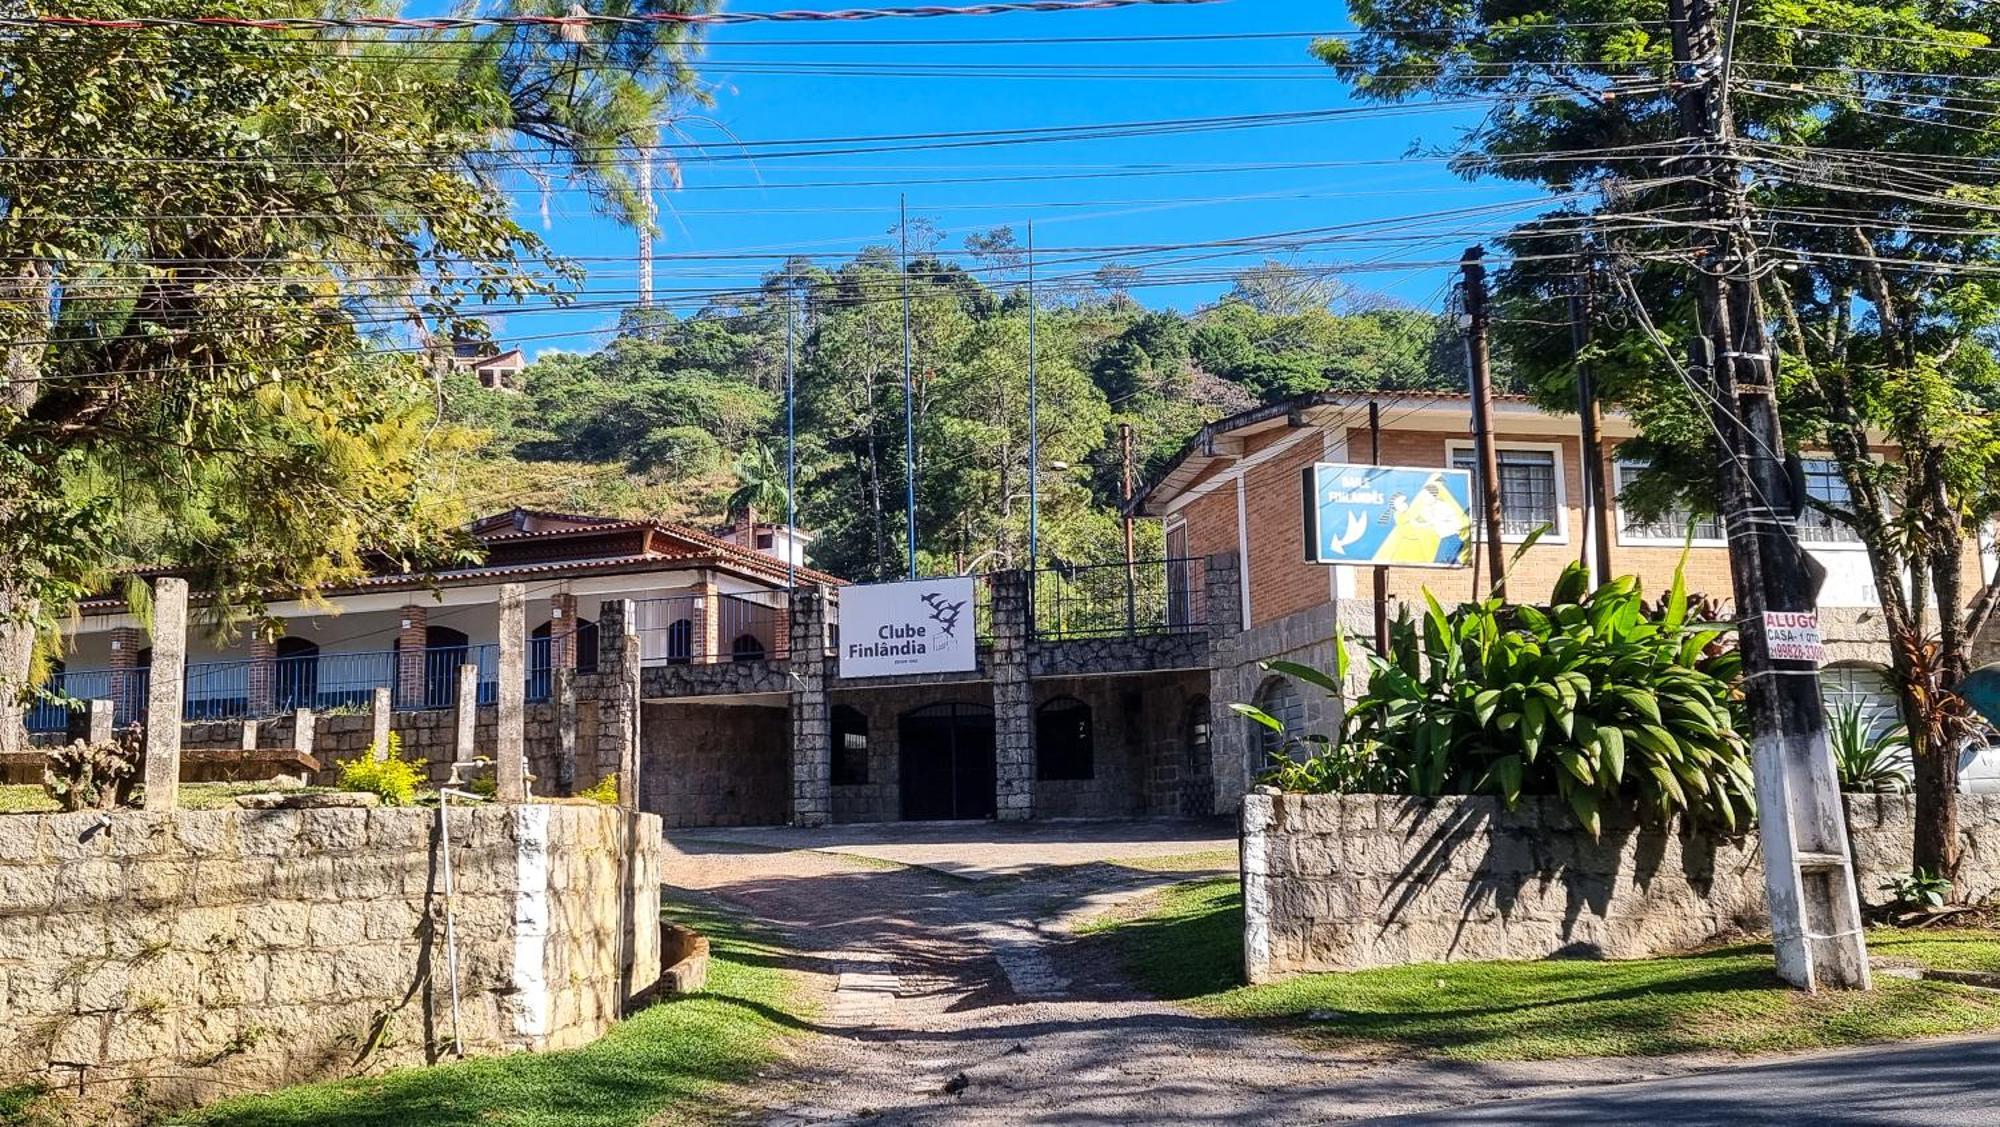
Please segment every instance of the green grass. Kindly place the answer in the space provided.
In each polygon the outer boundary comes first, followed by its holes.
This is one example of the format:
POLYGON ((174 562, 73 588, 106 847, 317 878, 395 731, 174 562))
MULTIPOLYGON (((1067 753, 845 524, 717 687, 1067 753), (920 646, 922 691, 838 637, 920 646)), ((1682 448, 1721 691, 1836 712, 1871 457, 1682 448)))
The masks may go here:
POLYGON ((728 1112, 719 1089, 751 1079, 777 1056, 780 1038, 803 1023, 793 975, 781 967, 782 953, 765 938, 731 918, 676 905, 668 913, 711 937, 713 958, 706 994, 659 1002, 622 1023, 597 1043, 570 1051, 476 1059, 428 1068, 405 1069, 375 1077, 294 1087, 265 1095, 231 1100, 172 1121, 185 1127, 632 1127, 712 1121, 728 1112))
MULTIPOLYGON (((1179 884, 1121 917, 1097 921, 1085 931, 1115 945, 1137 985, 1209 1016, 1290 1023, 1315 1042, 1348 1048, 1473 1060, 1642 1055, 1711 1051, 1757 1053, 2000 1029, 2000 994, 1943 983, 1878 976, 1874 992, 1803 995, 1776 980, 1767 945, 1739 944, 1690 955, 1626 961, 1559 960, 1430 964, 1303 976, 1255 987, 1240 985, 1241 896, 1233 879, 1179 884)), ((1872 932, 1871 952, 1904 961, 1958 969, 2000 969, 2000 931, 1872 932)))
POLYGON ((1139 871, 1167 873, 1192 872, 1207 872, 1217 870, 1235 870, 1239 859, 1236 849, 1219 850, 1113 859, 1110 864, 1139 871))

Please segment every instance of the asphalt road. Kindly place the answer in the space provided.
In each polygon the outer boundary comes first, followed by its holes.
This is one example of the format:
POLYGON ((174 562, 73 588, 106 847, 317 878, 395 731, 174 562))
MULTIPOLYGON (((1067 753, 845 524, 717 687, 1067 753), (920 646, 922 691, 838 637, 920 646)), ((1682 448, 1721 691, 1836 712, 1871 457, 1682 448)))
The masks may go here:
POLYGON ((1859 1049, 1731 1068, 1670 1079, 1576 1089, 1561 1096, 1487 1102, 1445 1110, 1364 1120, 1368 1124, 1427 1125, 1506 1123, 1516 1125, 1728 1125, 1732 1127, 1838 1125, 1949 1125, 1953 1127, 2000 1127, 2000 1039, 1983 1037, 1859 1049))

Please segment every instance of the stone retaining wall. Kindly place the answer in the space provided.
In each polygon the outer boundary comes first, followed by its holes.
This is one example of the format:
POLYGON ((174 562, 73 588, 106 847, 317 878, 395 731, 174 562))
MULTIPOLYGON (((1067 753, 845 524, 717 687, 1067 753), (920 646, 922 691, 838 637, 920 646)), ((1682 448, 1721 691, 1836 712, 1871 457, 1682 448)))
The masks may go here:
MULTIPOLYGON (((108 1106, 140 1095, 146 1104, 175 1106, 243 1091, 434 1061, 450 1049, 452 1014, 444 945, 444 897, 434 809, 342 809, 0 816, 0 1086, 34 1080, 108 1106)), ((452 905, 460 967, 460 1029, 469 1054, 562 1048, 595 1039, 659 978, 659 819, 595 804, 534 804, 451 810, 452 905)))
MULTIPOLYGON (((1245 977, 1256 983, 1294 973, 1425 962, 1566 955, 1624 958, 1686 948, 1733 929, 1765 926, 1762 857, 1755 838, 1720 838, 1608 821, 1594 842, 1557 799, 1525 799, 1511 812, 1491 798, 1250 794, 1242 806, 1245 977)), ((1913 806, 1906 795, 1849 797, 1849 817, 1857 863, 1857 885, 1864 900, 1882 900, 1879 886, 1890 875, 1908 872, 1913 806)), ((1962 890, 1977 899, 2000 892, 2000 796, 1961 796, 1962 890)))

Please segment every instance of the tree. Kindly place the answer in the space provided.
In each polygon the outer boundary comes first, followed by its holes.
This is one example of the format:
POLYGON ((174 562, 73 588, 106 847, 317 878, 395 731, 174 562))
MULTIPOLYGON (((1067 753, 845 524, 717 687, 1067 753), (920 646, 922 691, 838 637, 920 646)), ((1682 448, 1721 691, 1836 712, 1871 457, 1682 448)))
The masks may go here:
POLYGON ((727 508, 730 515, 743 514, 746 519, 754 521, 760 514, 767 519, 786 519, 790 507, 787 491, 786 468, 766 443, 754 442, 745 446, 734 467, 739 485, 729 496, 727 508))
MULTIPOLYGON (((1956 765, 1972 721, 1956 691, 1995 603, 1994 588, 1967 589, 1964 562, 1976 548, 1976 529, 2000 507, 2000 433, 1992 417, 2000 386, 1990 342, 2000 311, 1992 157, 1999 153, 2000 56, 1989 49, 2000 29, 1996 6, 1929 0, 1890 4, 1743 0, 1736 32, 1730 105, 1771 269, 1758 284, 1770 335, 1781 344, 1777 381, 1788 443, 1833 452, 1847 499, 1814 502, 1823 517, 1852 529, 1868 552, 1917 769, 1916 865, 1949 874, 1956 868, 1956 765)), ((1670 159, 1690 151, 1676 101, 1674 33, 1684 0, 1531 0, 1497 10, 1370 1, 1353 5, 1360 38, 1315 47, 1369 98, 1392 101, 1428 95, 1490 99, 1494 105, 1458 156, 1458 168, 1568 191, 1596 187, 1609 202, 1589 209, 1579 200, 1509 234, 1515 263, 1498 276, 1502 321, 1560 320, 1576 262, 1594 260, 1617 315, 1593 320, 1588 351, 1606 395, 1626 405, 1646 433, 1643 451, 1654 458, 1649 499, 1683 496, 1714 509, 1718 458, 1708 405, 1682 368, 1694 321, 1693 271, 1711 241, 1686 206, 1689 188, 1670 159)), ((1562 334, 1526 332, 1508 340, 1512 353, 1552 399, 1569 400, 1571 363, 1562 334)))
MULTIPOLYGON (((422 566, 456 549, 444 532, 461 516, 427 470, 460 436, 433 419, 436 388, 425 346, 470 326, 473 306, 555 293, 570 274, 509 212, 503 173, 525 152, 564 162, 617 213, 635 202, 612 157, 684 83, 676 25, 623 25, 578 43, 533 27, 390 37, 343 31, 339 47, 316 34, 228 27, 109 30, 44 26, 13 30, 0 43, 0 317, 0 694, 17 700, 31 680, 35 637, 136 558, 182 566, 206 592, 218 630, 257 612, 272 593, 307 593, 358 574, 370 549, 422 566)), ((78 0, 65 15, 120 18, 187 14, 178 0, 78 0)), ((342 15, 348 7, 218 0, 200 9, 209 16, 342 15)), ((608 15, 661 10, 652 0, 614 0, 608 15)), ((0 747, 18 738, 18 716, 0 723, 0 747)))

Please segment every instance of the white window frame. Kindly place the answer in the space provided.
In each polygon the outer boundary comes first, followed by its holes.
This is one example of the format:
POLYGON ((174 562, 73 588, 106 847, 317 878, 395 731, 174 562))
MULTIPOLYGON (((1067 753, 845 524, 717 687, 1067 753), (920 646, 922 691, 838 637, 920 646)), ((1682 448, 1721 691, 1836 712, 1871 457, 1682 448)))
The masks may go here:
MULTIPOLYGON (((1840 523, 1836 528, 1845 533, 1846 539, 1801 539, 1801 545, 1810 553, 1827 552, 1857 552, 1866 550, 1857 533, 1849 526, 1840 523)), ((1838 459, 1831 452, 1815 451, 1800 451, 1801 461, 1821 461, 1837 463, 1838 459)))
MULTIPOLYGON (((1565 463, 1562 444, 1512 441, 1495 442, 1496 452, 1507 450, 1550 453, 1553 457, 1554 504, 1557 519, 1553 530, 1539 538, 1537 544, 1567 544, 1569 540, 1569 509, 1566 492, 1565 463)), ((1468 440, 1447 440, 1445 468, 1453 468, 1459 451, 1473 451, 1476 459, 1476 444, 1468 440)), ((1483 509, 1472 513, 1473 534, 1472 544, 1483 543, 1484 529, 1483 509)), ((1501 543, 1521 543, 1526 536, 1502 533, 1501 543)), ((1480 502, 1476 495, 1473 499, 1476 509, 1480 502)), ((1479 473, 1474 469, 1475 484, 1479 473)))
MULTIPOLYGON (((1684 537, 1662 537, 1628 533, 1626 529, 1628 517, 1622 501, 1622 488, 1618 487, 1619 469, 1624 468, 1643 470, 1650 467, 1645 459, 1614 457, 1612 461, 1612 481, 1616 522, 1616 543, 1621 546, 1657 546, 1680 547, 1685 541, 1684 537)), ((1717 538, 1695 537, 1690 543, 1695 547, 1727 547, 1726 528, 1725 535, 1717 538)))

